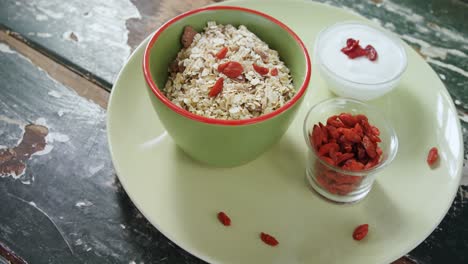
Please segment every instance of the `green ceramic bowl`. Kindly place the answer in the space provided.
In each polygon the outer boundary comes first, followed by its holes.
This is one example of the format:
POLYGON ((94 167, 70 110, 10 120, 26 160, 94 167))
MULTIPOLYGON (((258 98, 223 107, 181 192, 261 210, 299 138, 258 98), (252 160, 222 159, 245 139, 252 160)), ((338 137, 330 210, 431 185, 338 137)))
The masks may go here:
POLYGON ((143 65, 144 75, 153 106, 166 129, 177 145, 194 159, 207 164, 219 167, 230 167, 240 165, 253 160, 278 141, 288 128, 296 113, 301 103, 309 83, 311 72, 310 58, 304 45, 297 35, 284 24, 272 17, 254 10, 239 7, 225 6, 212 6, 193 10, 173 18, 157 30, 151 38, 145 50, 143 65), (222 120, 202 117, 191 113, 175 105, 161 92, 160 88, 164 87, 168 77, 168 67, 182 47, 180 43, 180 39, 184 26, 189 25, 201 32, 208 21, 215 21, 220 24, 244 25, 272 48, 278 51, 281 58, 290 70, 297 93, 291 100, 282 107, 273 112, 256 118, 241 120, 222 120))

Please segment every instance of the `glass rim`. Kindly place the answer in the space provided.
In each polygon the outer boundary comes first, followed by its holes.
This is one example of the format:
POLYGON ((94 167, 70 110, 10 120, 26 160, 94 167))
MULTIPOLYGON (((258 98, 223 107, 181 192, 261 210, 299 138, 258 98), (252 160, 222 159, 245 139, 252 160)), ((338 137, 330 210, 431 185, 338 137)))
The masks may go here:
POLYGON ((333 97, 321 101, 316 104, 309 109, 305 117, 303 124, 303 135, 309 150, 320 163, 325 166, 337 172, 349 175, 356 176, 364 176, 375 172, 385 167, 393 161, 398 151, 398 139, 395 131, 383 114, 378 108, 367 104, 361 101, 354 99, 342 97, 333 97), (316 151, 311 144, 309 137, 309 129, 307 126, 307 121, 311 113, 316 109, 321 106, 322 106, 338 100, 342 100, 346 102, 351 102, 356 103, 367 109, 371 110, 383 119, 387 130, 389 131, 390 137, 390 150, 386 159, 379 163, 375 166, 368 169, 360 170, 358 171, 341 169, 340 167, 329 164, 319 157, 316 151))

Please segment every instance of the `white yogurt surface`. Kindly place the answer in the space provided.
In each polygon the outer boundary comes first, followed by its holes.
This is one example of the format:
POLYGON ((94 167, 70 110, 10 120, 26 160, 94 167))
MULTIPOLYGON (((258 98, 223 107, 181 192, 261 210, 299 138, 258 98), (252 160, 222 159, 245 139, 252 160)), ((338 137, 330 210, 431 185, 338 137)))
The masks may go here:
POLYGON ((332 27, 322 33, 317 48, 317 56, 319 56, 321 64, 337 75, 349 81, 366 84, 376 84, 392 80, 399 75, 406 66, 406 54, 402 45, 395 40, 383 33, 369 26, 361 24, 347 23, 332 27), (340 50, 346 45, 347 38, 352 38, 359 41, 360 46, 364 48, 369 44, 373 46, 377 52, 378 56, 377 60, 371 61, 365 56, 353 59, 347 58, 349 57, 340 50))

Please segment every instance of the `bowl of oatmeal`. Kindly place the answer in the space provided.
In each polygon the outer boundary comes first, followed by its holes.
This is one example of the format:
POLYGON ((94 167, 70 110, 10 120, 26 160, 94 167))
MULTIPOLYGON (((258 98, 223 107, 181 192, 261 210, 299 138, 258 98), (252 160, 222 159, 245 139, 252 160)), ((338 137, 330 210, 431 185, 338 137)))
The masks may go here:
POLYGON ((189 11, 170 20, 154 33, 146 47, 143 62, 143 69, 149 96, 159 118, 176 144, 186 153, 194 159, 203 163, 219 167, 231 167, 243 164, 255 159, 278 141, 288 128, 294 117, 308 87, 311 73, 310 59, 306 48, 298 36, 284 24, 272 17, 254 10, 230 6, 212 6, 189 11))

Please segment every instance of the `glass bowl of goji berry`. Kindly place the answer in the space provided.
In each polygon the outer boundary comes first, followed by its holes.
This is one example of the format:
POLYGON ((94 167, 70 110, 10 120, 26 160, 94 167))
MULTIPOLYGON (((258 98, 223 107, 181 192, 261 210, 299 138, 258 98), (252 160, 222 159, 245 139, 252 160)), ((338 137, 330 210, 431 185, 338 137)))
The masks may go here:
POLYGON ((323 101, 315 105, 308 111, 304 123, 304 135, 308 151, 306 173, 308 181, 314 190, 327 199, 337 202, 347 203, 356 202, 364 198, 369 193, 377 175, 392 162, 396 155, 398 147, 398 141, 396 133, 389 121, 380 110, 373 106, 357 100, 337 97, 323 101))

